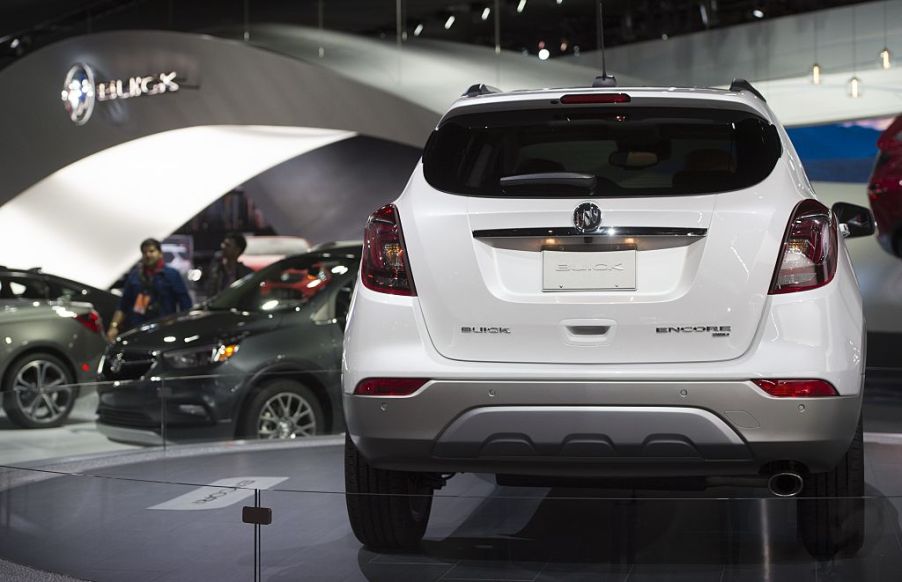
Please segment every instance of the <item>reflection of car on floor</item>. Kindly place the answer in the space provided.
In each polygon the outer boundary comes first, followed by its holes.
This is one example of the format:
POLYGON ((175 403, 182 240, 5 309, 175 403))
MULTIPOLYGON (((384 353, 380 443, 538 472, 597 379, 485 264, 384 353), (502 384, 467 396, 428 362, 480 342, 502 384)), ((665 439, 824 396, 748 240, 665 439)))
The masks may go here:
POLYGON ((241 280, 193 311, 168 317, 123 334, 107 351, 101 364, 101 380, 112 382, 99 386, 98 429, 113 440, 144 443, 161 442, 161 422, 165 415, 167 441, 240 437, 273 439, 302 437, 341 429, 343 425, 339 392, 341 349, 344 325, 361 253, 360 243, 286 258, 241 280), (167 395, 164 408, 160 400, 161 385, 167 395))
POLYGON ((864 534, 864 471, 861 411, 865 353, 862 301, 843 238, 874 233, 869 209, 840 202, 828 208, 816 199, 791 143, 764 99, 746 82, 734 82, 730 89, 582 88, 499 93, 476 85, 441 119, 400 199, 370 215, 360 275, 345 339, 343 386, 347 425, 346 464, 347 507, 355 535, 372 548, 416 546, 425 531, 433 493, 452 472, 494 473, 501 484, 544 486, 562 482, 637 488, 660 486, 660 479, 694 477, 697 483, 765 484, 774 496, 798 496, 798 530, 808 551, 820 558, 860 549, 864 534))
POLYGON ((39 269, 11 269, 0 266, 0 299, 22 298, 27 299, 73 301, 91 303, 105 323, 110 320, 119 303, 119 297, 113 293, 65 278, 43 272, 39 269))
POLYGON ((882 247, 897 256, 902 257, 902 116, 900 116, 882 133, 877 143, 878 153, 868 186, 868 196, 878 229, 878 239, 882 247))
POLYGON ((90 304, 74 302, 55 302, 21 298, 17 299, 0 299, 0 377, 2 381, 3 408, 11 422, 24 428, 42 428, 59 426, 66 420, 79 394, 92 388, 78 385, 93 381, 98 362, 106 346, 100 317, 90 304))

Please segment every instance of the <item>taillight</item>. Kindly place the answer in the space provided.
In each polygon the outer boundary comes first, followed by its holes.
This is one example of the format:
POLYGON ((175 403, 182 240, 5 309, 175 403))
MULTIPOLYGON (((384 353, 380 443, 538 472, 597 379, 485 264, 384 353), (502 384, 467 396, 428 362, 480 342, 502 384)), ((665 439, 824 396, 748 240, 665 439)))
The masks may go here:
POLYGON ((415 392, 426 383, 429 379, 415 378, 369 378, 359 382, 354 391, 355 395, 374 396, 406 396, 415 392))
POLYGON ((836 271, 838 248, 836 226, 828 209, 816 200, 808 199, 799 203, 794 210, 785 233, 781 253, 777 263, 769 294, 780 294, 813 289, 825 285, 831 281, 836 271))
POLYGON ((415 296, 416 292, 411 274, 398 213, 395 205, 389 204, 379 209, 370 216, 366 224, 364 248, 361 267, 362 281, 367 288, 380 292, 398 295, 415 296))
POLYGON ((813 397, 824 397, 837 396, 838 393, 832 384, 824 380, 814 379, 794 379, 790 380, 782 379, 754 379, 752 381, 770 395, 776 397, 804 398, 813 397))
POLYGON ((85 327, 95 333, 102 333, 102 323, 99 315, 94 309, 88 313, 78 315, 74 318, 85 327))

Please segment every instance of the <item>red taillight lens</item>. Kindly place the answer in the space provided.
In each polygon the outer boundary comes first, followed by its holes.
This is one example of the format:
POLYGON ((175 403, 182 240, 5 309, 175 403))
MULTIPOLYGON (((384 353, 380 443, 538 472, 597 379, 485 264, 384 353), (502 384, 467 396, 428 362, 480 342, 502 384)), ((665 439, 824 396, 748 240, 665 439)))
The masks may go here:
POLYGON ((588 104, 611 103, 627 103, 631 101, 629 94, 619 93, 605 93, 603 94, 571 94, 565 95, 559 100, 563 104, 588 104))
POLYGON ((416 292, 410 270, 399 217, 396 207, 390 204, 379 209, 369 217, 365 231, 365 238, 361 270, 363 283, 367 288, 380 292, 398 295, 415 296, 416 292))
POLYGON ((824 380, 812 379, 794 379, 790 380, 774 379, 754 379, 752 381, 770 395, 776 397, 804 398, 813 397, 824 397, 837 396, 838 393, 832 384, 824 380))
POLYGON ((102 333, 103 330, 100 315, 95 311, 93 310, 87 314, 77 315, 75 319, 89 330, 95 333, 102 333))
POLYGON ((426 383, 429 379, 417 378, 370 378, 360 381, 353 392, 357 395, 372 396, 406 396, 415 392, 426 383))
POLYGON ((769 293, 778 294, 814 289, 830 282, 835 274, 838 248, 837 229, 828 209, 818 201, 808 199, 798 204, 792 214, 786 232, 769 293))

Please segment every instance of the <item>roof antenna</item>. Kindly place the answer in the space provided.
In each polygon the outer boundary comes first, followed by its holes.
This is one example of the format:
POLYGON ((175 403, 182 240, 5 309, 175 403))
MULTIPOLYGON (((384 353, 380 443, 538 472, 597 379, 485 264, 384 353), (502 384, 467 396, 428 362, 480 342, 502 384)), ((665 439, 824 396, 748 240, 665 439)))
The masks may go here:
POLYGON ((597 50, 601 51, 602 63, 602 76, 595 76, 592 87, 617 87, 616 79, 613 75, 609 76, 606 71, 606 66, 604 42, 603 9, 603 1, 599 0, 597 7, 598 20, 597 25, 597 50))

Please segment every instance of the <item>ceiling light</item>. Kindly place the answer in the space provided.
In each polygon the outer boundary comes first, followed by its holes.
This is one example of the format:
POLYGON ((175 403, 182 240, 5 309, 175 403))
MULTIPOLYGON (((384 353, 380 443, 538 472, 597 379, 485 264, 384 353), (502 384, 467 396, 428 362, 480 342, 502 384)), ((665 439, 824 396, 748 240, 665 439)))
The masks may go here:
POLYGON ((891 54, 888 48, 884 47, 884 49, 880 52, 880 56, 881 62, 883 69, 889 69, 891 66, 891 54))
POLYGON ((559 5, 561 5, 563 1, 564 0, 556 0, 556 4, 559 5))
POLYGON ((544 48, 543 48, 538 52, 538 56, 540 60, 546 60, 550 57, 550 53, 548 49, 544 48))
POLYGON ((518 13, 522 13, 524 10, 526 6, 527 2, 527 0, 519 0, 516 10, 518 13))
POLYGON ((423 31, 424 27, 423 23, 419 23, 415 28, 414 32, 414 36, 420 36, 423 31))
POLYGON ((448 30, 452 27, 455 21, 455 17, 456 16, 453 15, 449 16, 444 25, 444 29, 448 30))
POLYGON ((811 80, 813 84, 819 85, 821 82, 821 68, 819 64, 816 63, 812 65, 811 72, 811 80))
POLYGON ((16 49, 20 44, 20 40, 17 38, 13 38, 11 42, 10 43, 10 48, 12 49, 16 49))
POLYGON ((491 8, 487 7, 482 11, 481 18, 484 21, 488 19, 491 13, 491 8))
POLYGON ((756 18, 760 19, 764 17, 764 12, 760 9, 755 9, 752 11, 752 15, 756 18))
POLYGON ((861 97, 861 81, 857 76, 853 76, 849 81, 849 96, 853 98, 857 98, 861 97))

